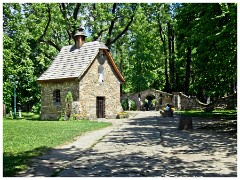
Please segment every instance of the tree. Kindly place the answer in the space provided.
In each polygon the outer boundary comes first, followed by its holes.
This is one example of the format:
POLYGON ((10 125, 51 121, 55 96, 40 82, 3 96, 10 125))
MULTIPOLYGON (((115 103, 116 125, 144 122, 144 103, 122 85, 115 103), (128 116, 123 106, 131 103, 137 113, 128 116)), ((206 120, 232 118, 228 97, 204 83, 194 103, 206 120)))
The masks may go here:
POLYGON ((178 45, 178 49, 183 49, 181 50, 187 54, 185 56, 183 53, 179 54, 178 58, 186 58, 186 66, 185 91, 189 94, 196 94, 201 100, 205 101, 207 96, 213 96, 217 97, 222 96, 227 92, 232 93, 236 82, 236 46, 236 19, 237 17, 236 4, 213 3, 203 4, 189 4, 183 4, 178 7, 176 15, 178 34, 177 39, 178 45))
POLYGON ((69 90, 68 93, 65 99, 66 107, 66 115, 68 119, 71 117, 72 111, 72 105, 73 99, 72 94, 69 90))
POLYGON ((110 47, 120 39, 121 39, 128 30, 132 23, 135 15, 135 10, 139 4, 96 4, 63 3, 59 4, 55 3, 50 4, 36 3, 25 3, 21 4, 15 3, 4 3, 3 8, 3 18, 4 22, 3 27, 4 34, 3 43, 4 51, 3 64, 4 68, 3 75, 3 81, 4 103, 9 107, 11 107, 12 101, 11 95, 13 91, 8 76, 11 74, 18 77, 19 84, 17 89, 18 97, 18 102, 22 105, 27 106, 29 111, 31 106, 40 101, 40 86, 36 83, 36 79, 49 67, 53 59, 64 45, 75 43, 72 38, 77 28, 85 22, 85 28, 90 34, 87 40, 96 40, 94 39, 102 35, 102 40, 110 47))
POLYGON ((53 3, 46 4, 41 3, 3 3, 3 99, 7 107, 11 107, 12 101, 13 88, 8 76, 11 74, 18 78, 19 83, 17 89, 18 102, 29 108, 40 101, 40 87, 35 80, 47 69, 61 48, 66 45, 74 44, 73 36, 79 26, 83 26, 88 34, 87 41, 100 40, 108 46, 114 58, 126 81, 121 90, 127 93, 136 92, 151 88, 163 90, 168 92, 177 91, 183 91, 188 95, 196 95, 204 102, 208 96, 215 98, 222 96, 226 93, 230 94, 236 91, 237 81, 237 3, 178 3, 174 4, 162 3, 53 3))

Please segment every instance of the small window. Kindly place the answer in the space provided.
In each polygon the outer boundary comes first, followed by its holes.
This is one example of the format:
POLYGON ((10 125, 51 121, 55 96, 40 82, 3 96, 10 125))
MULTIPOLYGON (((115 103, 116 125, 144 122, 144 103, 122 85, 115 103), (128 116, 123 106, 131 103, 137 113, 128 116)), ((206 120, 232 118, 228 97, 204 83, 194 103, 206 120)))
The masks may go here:
POLYGON ((54 91, 53 94, 53 102, 56 103, 60 103, 61 101, 60 90, 58 89, 54 91))
POLYGON ((104 81, 104 67, 101 65, 98 66, 98 72, 99 78, 98 82, 99 80, 99 83, 103 83, 104 81))
POLYGON ((103 50, 100 50, 98 56, 98 61, 100 65, 103 65, 105 63, 106 57, 106 56, 103 50))

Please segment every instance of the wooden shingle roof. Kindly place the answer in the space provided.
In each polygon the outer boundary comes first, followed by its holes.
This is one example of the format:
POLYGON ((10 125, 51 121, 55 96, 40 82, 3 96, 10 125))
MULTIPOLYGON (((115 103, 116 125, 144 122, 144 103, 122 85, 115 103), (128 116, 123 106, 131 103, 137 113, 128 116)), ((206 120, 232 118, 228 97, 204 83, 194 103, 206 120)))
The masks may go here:
POLYGON ((63 47, 57 56, 53 61, 51 65, 37 80, 39 82, 47 81, 52 80, 68 79, 75 78, 79 78, 85 71, 96 57, 99 51, 99 49, 103 49, 109 58, 112 65, 113 65, 114 69, 116 72, 121 81, 124 82, 124 80, 121 74, 118 70, 109 52, 107 50, 109 49, 101 42, 97 41, 93 41, 93 42, 84 43, 80 49, 75 49, 75 45, 65 46, 63 47))

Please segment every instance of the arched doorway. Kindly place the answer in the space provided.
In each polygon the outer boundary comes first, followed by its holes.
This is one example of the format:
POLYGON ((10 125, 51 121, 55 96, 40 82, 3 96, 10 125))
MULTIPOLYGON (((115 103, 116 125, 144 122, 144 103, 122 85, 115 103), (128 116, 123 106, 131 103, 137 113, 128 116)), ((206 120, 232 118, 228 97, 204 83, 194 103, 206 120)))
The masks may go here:
POLYGON ((157 105, 156 101, 157 103, 156 98, 154 95, 150 94, 149 95, 148 94, 144 100, 144 105, 143 103, 144 109, 144 110, 149 111, 157 109, 156 108, 156 103, 157 105))

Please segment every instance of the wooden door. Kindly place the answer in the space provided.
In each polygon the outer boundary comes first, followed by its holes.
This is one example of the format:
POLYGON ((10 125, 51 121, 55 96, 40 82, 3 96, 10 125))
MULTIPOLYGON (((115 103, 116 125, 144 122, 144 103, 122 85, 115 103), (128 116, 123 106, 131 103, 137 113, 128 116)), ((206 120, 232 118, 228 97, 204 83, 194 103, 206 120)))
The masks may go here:
POLYGON ((97 97, 96 106, 96 110, 97 118, 105 118, 105 97, 97 97))

